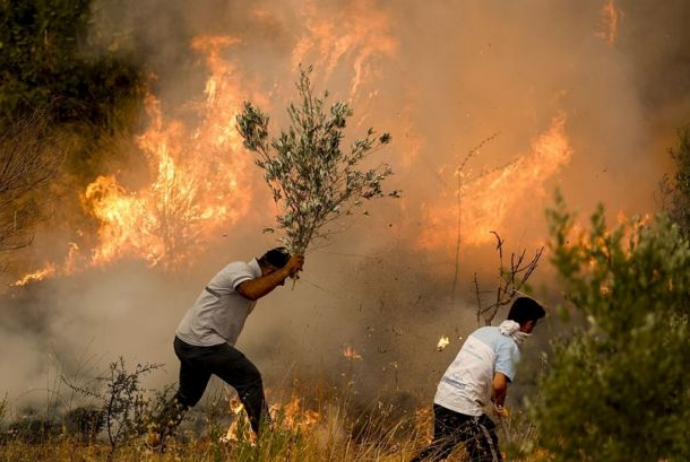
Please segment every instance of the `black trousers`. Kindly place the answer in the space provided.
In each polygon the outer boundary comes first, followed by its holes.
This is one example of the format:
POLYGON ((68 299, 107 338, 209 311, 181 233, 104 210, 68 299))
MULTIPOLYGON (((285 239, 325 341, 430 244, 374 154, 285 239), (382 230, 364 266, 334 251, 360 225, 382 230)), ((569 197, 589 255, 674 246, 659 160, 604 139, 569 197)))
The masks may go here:
POLYGON ((174 398, 177 409, 169 420, 176 426, 181 420, 183 412, 197 404, 201 398, 207 386, 212 374, 217 376, 230 385, 236 390, 245 409, 253 431, 258 435, 260 430, 262 419, 269 420, 269 415, 264 392, 261 374, 256 367, 243 353, 226 343, 209 347, 202 347, 190 345, 176 337, 174 341, 174 350, 180 361, 179 388, 174 398))
POLYGON ((457 445, 463 443, 472 462, 502 462, 502 457, 498 445, 498 438, 496 434, 494 422, 484 414, 478 417, 460 414, 434 403, 434 431, 433 440, 430 445, 417 455, 411 462, 431 461, 435 462, 446 459, 452 452, 457 445))

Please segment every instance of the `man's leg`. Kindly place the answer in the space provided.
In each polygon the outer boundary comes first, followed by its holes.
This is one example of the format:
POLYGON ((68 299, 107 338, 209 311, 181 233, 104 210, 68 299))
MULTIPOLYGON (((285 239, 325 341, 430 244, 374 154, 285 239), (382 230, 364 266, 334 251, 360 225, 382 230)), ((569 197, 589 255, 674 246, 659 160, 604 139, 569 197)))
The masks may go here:
POLYGON ((482 415, 473 421, 467 432, 465 443, 466 450, 472 462, 502 462, 502 456, 499 449, 498 442, 498 437, 495 431, 495 424, 487 415, 482 415))
POLYGON ((179 387, 177 392, 174 397, 175 401, 182 407, 184 411, 196 405, 203 395, 211 376, 211 372, 206 366, 206 358, 214 354, 216 347, 198 347, 187 344, 176 337, 174 345, 176 354, 180 360, 179 387))
POLYGON ((223 344, 213 356, 204 362, 208 370, 236 389, 240 399, 246 409, 249 421, 253 430, 258 437, 262 420, 269 420, 269 416, 263 386, 261 374, 253 363, 241 352, 228 344, 223 344))
POLYGON ((211 373, 203 367, 202 362, 198 360, 210 351, 204 347, 196 347, 188 344, 175 337, 174 346, 175 353, 180 361, 179 386, 176 393, 163 409, 156 420, 157 430, 161 444, 165 438, 174 432, 181 422, 186 411, 198 403, 202 396, 210 379, 211 373))
POLYGON ((433 439, 429 446, 420 452, 411 462, 420 462, 425 461, 434 462, 446 459, 463 439, 463 432, 469 417, 455 412, 438 405, 434 403, 434 434, 433 439))

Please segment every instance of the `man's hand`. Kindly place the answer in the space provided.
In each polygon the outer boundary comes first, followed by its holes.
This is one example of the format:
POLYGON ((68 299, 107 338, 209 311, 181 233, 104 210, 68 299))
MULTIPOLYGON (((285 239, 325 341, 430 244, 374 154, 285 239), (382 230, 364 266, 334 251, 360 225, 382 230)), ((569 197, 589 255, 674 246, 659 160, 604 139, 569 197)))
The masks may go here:
POLYGON ((291 257, 287 264, 282 269, 273 269, 267 274, 259 278, 249 280, 242 283, 236 288, 237 292, 242 296, 250 300, 254 301, 268 294, 278 286, 283 286, 285 280, 289 277, 296 278, 297 273, 302 269, 304 262, 304 256, 300 255, 296 255, 291 257))
POLYGON ((303 269, 304 259, 304 255, 295 255, 290 258, 284 269, 287 271, 289 277, 295 278, 296 274, 303 269))
POLYGON ((509 413, 508 409, 502 406, 494 404, 492 407, 492 412, 495 417, 500 418, 505 418, 509 417, 509 413))

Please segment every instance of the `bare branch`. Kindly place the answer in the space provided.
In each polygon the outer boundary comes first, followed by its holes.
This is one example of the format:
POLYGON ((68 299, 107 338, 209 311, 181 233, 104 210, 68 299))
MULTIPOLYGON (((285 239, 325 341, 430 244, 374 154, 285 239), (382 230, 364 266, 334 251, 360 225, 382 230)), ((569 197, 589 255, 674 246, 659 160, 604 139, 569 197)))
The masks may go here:
POLYGON ((39 111, 31 117, 3 127, 0 131, 0 255, 5 255, 21 249, 31 244, 33 240, 32 232, 36 224, 44 218, 44 206, 39 199, 39 194, 44 193, 46 187, 57 174, 60 163, 64 157, 65 144, 56 133, 52 132, 39 111))
POLYGON ((498 271, 499 275, 494 302, 490 306, 482 307, 480 298, 481 290, 480 292, 476 272, 475 275, 475 290, 477 301, 476 315, 478 323, 481 324, 482 318, 485 325, 490 325, 501 307, 508 306, 524 287, 536 268, 545 248, 543 247, 537 249, 531 260, 526 261, 526 248, 519 254, 511 253, 510 258, 510 266, 506 267, 504 261, 503 246, 505 241, 494 231, 490 231, 495 236, 497 241, 496 248, 499 254, 499 266, 498 271))

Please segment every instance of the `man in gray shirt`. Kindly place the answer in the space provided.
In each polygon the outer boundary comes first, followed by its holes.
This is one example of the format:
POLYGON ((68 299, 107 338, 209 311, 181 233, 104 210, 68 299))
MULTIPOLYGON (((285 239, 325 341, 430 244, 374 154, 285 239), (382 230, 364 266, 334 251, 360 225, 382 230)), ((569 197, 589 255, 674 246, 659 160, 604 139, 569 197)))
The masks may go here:
POLYGON ((304 256, 291 256, 285 248, 280 247, 268 251, 262 257, 246 262, 232 262, 219 272, 202 291, 193 306, 188 310, 177 329, 174 342, 174 350, 180 361, 179 388, 172 401, 159 420, 165 427, 147 437, 147 444, 158 447, 166 435, 174 430, 181 420, 184 412, 195 405, 201 399, 212 374, 217 376, 236 389, 246 411, 253 430, 258 437, 262 419, 269 419, 261 375, 254 364, 234 346, 248 316, 252 311, 258 299, 266 295, 278 286, 282 286, 287 278, 295 276, 303 267, 304 256))

